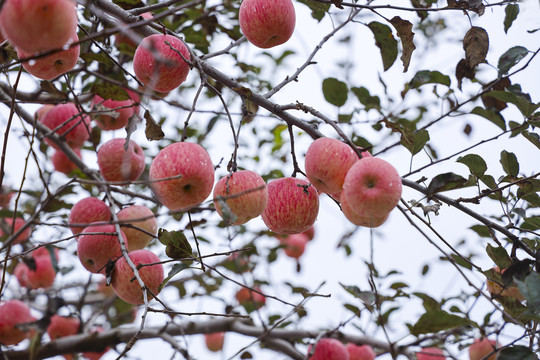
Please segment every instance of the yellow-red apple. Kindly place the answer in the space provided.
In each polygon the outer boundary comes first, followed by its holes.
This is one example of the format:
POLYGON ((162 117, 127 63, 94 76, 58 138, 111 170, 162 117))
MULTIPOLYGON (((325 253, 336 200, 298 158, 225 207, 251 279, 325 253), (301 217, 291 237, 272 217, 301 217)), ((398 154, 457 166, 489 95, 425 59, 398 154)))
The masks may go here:
POLYGON ((158 226, 154 213, 147 207, 143 205, 131 205, 118 212, 117 216, 123 231, 128 240, 128 251, 131 251, 144 248, 156 235, 158 226), (128 226, 122 226, 124 225, 130 225, 128 226))
POLYGON ((135 114, 139 114, 139 107, 138 103, 140 100, 138 94, 132 91, 127 91, 130 98, 126 100, 121 100, 103 99, 98 95, 94 95, 92 102, 94 110, 98 112, 92 116, 101 130, 114 130, 124 128, 128 123, 130 118, 135 114))
POLYGON ((497 356, 497 352, 496 350, 500 345, 494 340, 490 340, 487 338, 480 338, 482 339, 477 339, 470 345, 469 350, 469 360, 496 360, 497 356))
MULTIPOLYGON (((89 116, 81 116, 81 113, 73 103, 58 104, 53 108, 47 111, 41 119, 42 123, 51 130, 55 130, 57 135, 63 137, 69 146, 75 148, 81 148, 86 140, 89 138, 89 116)), ((55 148, 59 148, 49 139, 45 137, 45 142, 55 148)))
MULTIPOLYGON (((313 354, 307 359, 312 360, 350 360, 349 354, 345 346, 339 340, 330 338, 321 338, 317 343, 314 350, 313 354)), ((311 351, 311 345, 308 349, 308 353, 312 352, 311 351)))
POLYGON ((26 304, 18 300, 10 300, 0 304, 0 344, 5 345, 14 345, 19 343, 25 339, 29 334, 16 326, 20 324, 32 322, 36 320, 31 314, 30 309, 26 304))
MULTIPOLYGON (((68 157, 62 150, 56 149, 51 157, 51 161, 53 164, 55 171, 57 171, 68 175, 79 167, 72 161, 68 157)), ((82 159, 81 149, 77 148, 73 148, 73 150, 78 157, 82 159)))
POLYGON ((225 336, 225 332, 215 332, 217 333, 213 333, 205 334, 205 343, 208 349, 209 350, 213 352, 217 352, 222 350, 223 348, 225 336))
MULTIPOLYGON (((98 273, 105 274, 106 266, 109 261, 114 261, 122 255, 120 241, 114 225, 110 224, 102 224, 97 223, 91 224, 82 231, 81 235, 78 239, 77 254, 83 266, 89 271, 93 273, 98 273)), ((127 247, 127 238, 123 232, 120 233, 127 247)))
POLYGON ((108 205, 100 199, 93 197, 86 197, 75 203, 71 209, 68 219, 68 223, 73 234, 75 235, 81 233, 83 229, 93 222, 108 222, 111 218, 111 211, 108 205))
POLYGON ((100 172, 103 177, 106 181, 135 181, 140 177, 145 168, 145 162, 143 150, 138 144, 131 140, 130 141, 126 152, 125 145, 126 139, 122 138, 115 138, 101 145, 97 153, 97 159, 100 172))
POLYGON ((374 360, 376 356, 376 353, 370 345, 358 345, 351 343, 346 344, 346 348, 349 354, 349 360, 374 360))

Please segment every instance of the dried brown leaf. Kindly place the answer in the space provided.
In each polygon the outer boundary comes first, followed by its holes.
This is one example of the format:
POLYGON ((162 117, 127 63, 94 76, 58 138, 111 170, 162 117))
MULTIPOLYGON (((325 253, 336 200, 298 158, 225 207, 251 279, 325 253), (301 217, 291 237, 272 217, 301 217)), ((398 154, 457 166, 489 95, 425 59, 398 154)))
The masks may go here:
POLYGON ((489 39, 488 34, 484 28, 478 27, 472 27, 466 34, 463 40, 463 47, 465 51, 466 57, 466 63, 469 68, 474 68, 480 63, 485 61, 489 46, 489 39))
POLYGON ((413 41, 414 36, 414 32, 412 30, 412 23, 397 16, 394 16, 390 21, 396 30, 398 35, 401 40, 402 44, 402 54, 400 58, 403 63, 404 68, 404 72, 407 72, 410 62, 413 51, 416 49, 415 45, 413 41))

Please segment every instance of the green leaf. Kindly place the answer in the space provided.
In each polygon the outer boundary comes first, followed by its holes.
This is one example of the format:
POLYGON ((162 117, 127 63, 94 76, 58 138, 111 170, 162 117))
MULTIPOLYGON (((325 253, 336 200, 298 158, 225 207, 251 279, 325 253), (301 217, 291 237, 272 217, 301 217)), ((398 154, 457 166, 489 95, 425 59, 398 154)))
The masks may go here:
POLYGON ((514 66, 530 52, 525 47, 519 46, 514 46, 508 50, 500 57, 498 62, 499 76, 500 77, 507 74, 510 69, 514 66))
POLYGON ((474 225, 470 227, 470 229, 477 233, 480 237, 490 237, 490 234, 489 229, 487 226, 483 225, 474 225))
POLYGON ((512 25, 512 24, 517 17, 519 13, 519 5, 517 4, 509 4, 505 9, 504 30, 506 34, 512 25))
POLYGON ((359 299, 367 306, 371 306, 375 301, 375 295, 370 291, 364 291, 360 290, 357 286, 350 286, 340 283, 340 284, 344 289, 355 297, 359 299))
POLYGON ((430 139, 428 131, 423 129, 411 134, 405 131, 402 133, 401 140, 401 144, 405 147, 410 151, 412 155, 414 155, 421 151, 425 145, 430 139))
POLYGON ((369 92, 369 90, 364 87, 354 87, 350 89, 352 90, 352 91, 356 96, 362 105, 364 105, 366 111, 372 109, 380 109, 380 100, 378 96, 372 96, 369 92))
POLYGON ((423 70, 418 72, 417 72, 409 84, 409 88, 418 88, 423 85, 431 83, 437 84, 441 84, 449 87, 451 83, 450 77, 441 73, 442 72, 436 71, 423 70))
POLYGON ((489 109, 485 109, 481 107, 475 107, 471 112, 471 113, 485 118, 493 123, 499 127, 503 130, 506 130, 506 124, 504 119, 499 112, 494 111, 489 109))
POLYGON ((469 270, 472 270, 472 264, 461 257, 455 254, 451 254, 452 259, 456 262, 455 263, 469 270))
POLYGON ((532 217, 528 217, 524 218, 524 223, 519 227, 526 230, 532 230, 532 231, 540 229, 540 217, 538 216, 534 216, 532 217))
POLYGON ((158 292, 162 290, 162 289, 170 280, 172 278, 177 274, 183 270, 189 267, 190 266, 182 262, 179 263, 175 263, 169 272, 168 275, 159 286, 159 288, 158 292))
POLYGON ((540 149, 540 137, 537 133, 526 131, 522 131, 521 134, 534 145, 538 148, 540 149))
POLYGON ((347 84, 334 78, 326 78, 323 82, 322 87, 323 93, 326 100, 330 103, 334 105, 339 107, 345 104, 347 100, 348 96, 348 91, 347 84))
POLYGON ((427 194, 429 198, 434 194, 438 192, 446 191, 463 187, 467 180, 461 176, 451 172, 447 173, 440 174, 434 177, 429 184, 427 190, 427 194))
POLYGON ((505 173, 511 176, 515 177, 518 175, 519 171, 519 164, 517 160, 517 158, 514 153, 503 150, 501 153, 500 163, 502 164, 503 169, 505 173))
POLYGON ((158 232, 158 238, 161 243, 166 246, 166 255, 173 259, 181 259, 190 258, 193 256, 193 252, 191 246, 182 231, 168 231, 164 229, 160 228, 158 232))
POLYGON ((486 252, 488 255, 500 269, 505 269, 511 264, 511 260, 508 254, 504 248, 499 246, 495 247, 490 244, 488 244, 486 248, 486 252))
POLYGON ((528 117, 533 114, 536 109, 540 107, 540 104, 533 104, 530 100, 523 96, 521 96, 509 91, 491 91, 485 95, 495 98, 504 102, 514 104, 519 110, 523 116, 528 117))
POLYGON ((304 4, 310 8, 312 12, 312 14, 311 12, 312 17, 320 22, 328 11, 330 7, 330 4, 327 4, 309 0, 298 0, 300 3, 304 4))
POLYGON ((421 334, 434 333, 445 330, 466 326, 472 323, 468 320, 456 315, 454 315, 442 310, 427 312, 425 312, 411 329, 411 333, 413 336, 417 336, 421 334))
POLYGON ((497 360, 517 360, 515 359, 524 360, 538 360, 538 357, 532 350, 525 346, 517 345, 512 346, 504 348, 497 354, 497 360))
POLYGON ((427 294, 418 292, 415 292, 412 294, 420 298, 423 302, 424 309, 428 312, 432 312, 441 310, 441 306, 438 301, 437 301, 433 298, 427 294))
POLYGON ((472 174, 479 178, 484 174, 487 169, 487 165, 483 158, 476 154, 469 154, 462 157, 459 157, 456 161, 463 164, 467 166, 472 174))
POLYGON ((367 25, 370 29, 374 36, 376 41, 376 45, 380 50, 383 63, 384 72, 392 66, 395 61, 397 57, 398 51, 397 40, 393 37, 392 31, 390 27, 384 24, 374 21, 367 25))
POLYGON ((529 310, 537 314, 540 314, 540 273, 532 272, 522 281, 515 279, 518 288, 523 295, 527 301, 527 306, 529 310))

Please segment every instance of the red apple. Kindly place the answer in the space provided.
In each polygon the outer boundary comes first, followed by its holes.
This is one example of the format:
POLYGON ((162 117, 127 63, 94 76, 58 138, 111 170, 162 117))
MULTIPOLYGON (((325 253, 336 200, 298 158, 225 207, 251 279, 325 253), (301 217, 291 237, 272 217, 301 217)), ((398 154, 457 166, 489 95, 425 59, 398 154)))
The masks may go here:
POLYGON ((9 187, 4 185, 5 186, 0 187, 0 208, 7 208, 11 199, 13 195, 13 191, 9 187))
POLYGON ((208 349, 209 350, 213 352, 217 352, 223 349, 225 334, 225 332, 219 332, 215 333, 205 334, 205 342, 208 349))
MULTIPOLYGON (((119 45, 124 44, 130 48, 134 48, 138 45, 137 44, 131 37, 124 33, 120 32, 116 34, 115 35, 115 45, 117 46, 121 46, 119 45)), ((146 12, 139 15, 144 19, 149 19, 153 18, 153 16, 150 12, 146 12)))
POLYGON ((371 217, 361 216, 353 210, 351 208, 346 197, 342 197, 341 202, 341 208, 343 213, 348 220, 355 225, 372 228, 375 228, 382 225, 388 219, 389 213, 384 216, 380 217, 371 217))
POLYGON ((308 236, 302 233, 297 234, 292 234, 285 237, 282 242, 285 246, 284 251, 287 256, 297 259, 304 253, 306 244, 309 240, 308 236))
POLYGON ((265 296, 261 295, 261 290, 255 286, 254 291, 248 288, 243 287, 236 293, 235 297, 240 305, 244 306, 248 311, 261 308, 265 304, 266 300, 265 296))
POLYGON ((24 303, 18 300, 10 300, 0 304, 0 344, 7 346, 8 345, 15 345, 19 343, 27 337, 28 333, 16 326, 16 325, 35 321, 35 318, 31 315, 29 307, 24 303))
POLYGON ((71 230, 74 235, 81 233, 84 228, 90 224, 96 222, 108 222, 111 218, 111 212, 109 207, 106 203, 99 199, 94 197, 88 197, 80 200, 72 207, 69 215, 68 222, 71 230))
MULTIPOLYGON (((524 301, 525 299, 519 289, 515 286, 511 286, 503 288, 501 285, 494 280, 487 279, 486 283, 488 292, 490 293, 493 298, 502 297, 511 297, 519 301, 524 301)), ((496 266, 491 269, 492 276, 496 276, 498 274, 499 276, 507 270, 505 269, 501 270, 496 266)))
POLYGON ((182 41, 173 35, 154 34, 144 38, 138 46, 135 52, 133 60, 133 68, 137 78, 142 83, 152 89, 159 92, 167 92, 176 88, 185 81, 190 69, 190 65, 186 62, 190 60, 190 54, 188 49, 182 41))
POLYGON ((21 287, 29 288, 30 287, 28 283, 27 276, 29 269, 27 265, 22 262, 21 262, 16 265, 13 273, 21 287))
POLYGON ((402 184, 401 179, 395 168, 389 163, 383 159, 372 157, 366 157, 356 162, 349 170, 345 178, 341 199, 342 203, 345 197, 352 211, 362 217, 373 218, 381 218, 389 214, 394 208, 400 200, 402 189, 402 184))
POLYGON ((145 163, 144 154, 140 146, 130 139, 127 152, 124 147, 126 139, 120 138, 116 138, 106 142, 98 149, 97 158, 99 169, 101 174, 106 181, 135 181, 140 177, 145 168, 145 163))
POLYGON ((259 174, 249 170, 243 170, 228 175, 222 178, 216 183, 213 194, 215 207, 220 216, 229 220, 232 225, 238 225, 243 224, 260 215, 266 206, 268 196, 265 182, 259 174), (223 203, 226 203, 228 207, 228 213, 224 214, 223 207, 223 203), (238 196, 233 196, 236 194, 243 194, 238 196), (253 191, 255 188, 260 190, 253 191), (234 219, 230 218, 234 215, 234 219))
POLYGON ((94 109, 97 113, 93 116, 99 128, 103 130, 113 130, 125 128, 132 116, 139 113, 139 107, 138 103, 140 100, 138 94, 132 91, 126 91, 131 99, 123 100, 102 99, 99 95, 94 95, 92 102, 94 109), (107 113, 99 113, 100 111, 107 113), (112 111, 114 114, 110 115, 112 111))
MULTIPOLYGON (((130 259, 136 267, 142 264, 153 264, 148 266, 143 266, 138 268, 139 275, 146 286, 150 291, 148 294, 148 301, 153 298, 152 294, 156 296, 159 292, 159 287, 164 279, 164 273, 163 266, 160 262, 159 257, 149 250, 141 249, 128 253, 130 259)), ((112 286, 117 295, 123 300, 131 304, 138 305, 144 303, 143 292, 139 283, 134 277, 134 272, 123 256, 116 263, 112 278, 112 286)))
MULTIPOLYGON (((321 338, 315 346, 315 349, 312 356, 307 359, 311 360, 350 360, 349 354, 345 346, 339 340, 330 338, 321 338)), ((308 353, 311 352, 311 345, 308 350, 308 353)))
POLYGON ((315 226, 313 226, 311 227, 302 233, 305 234, 308 238, 309 240, 313 240, 313 239, 315 235, 315 226))
MULTIPOLYGON (((76 164, 70 160, 66 154, 61 150, 55 149, 53 154, 51 158, 55 171, 57 171, 68 175, 72 172, 78 168, 76 164)), ((72 149, 78 157, 82 159, 81 149, 77 148, 72 149)))
MULTIPOLYGON (((5 227, 10 230, 13 228, 13 232, 10 231, 7 235, 14 234, 20 230, 26 223, 24 219, 19 217, 15 218, 14 226, 12 217, 8 217, 6 218, 0 218, 0 221, 2 221, 4 226, 5 227)), ((18 244, 26 241, 30 238, 31 232, 31 228, 30 226, 24 229, 14 240, 12 244, 18 244)), ((6 235, 0 226, 0 237, 6 235)))
POLYGON ((312 143, 308 149, 305 156, 305 169, 308 179, 319 192, 330 194, 337 193, 342 190, 344 180, 347 173, 351 166, 359 160, 358 156, 350 146, 343 142, 336 139, 328 138, 319 138, 312 143))
POLYGON ((446 358, 443 351, 441 349, 434 347, 428 347, 426 348, 422 348, 422 350, 421 351, 416 353, 417 360, 445 360, 446 358))
POLYGON ((32 257, 35 263, 35 269, 33 269, 29 266, 23 263, 19 263, 17 266, 21 265, 28 266, 28 270, 26 272, 26 278, 27 286, 32 289, 36 289, 41 288, 46 289, 51 287, 54 283, 56 276, 56 272, 53 266, 52 261, 50 256, 39 256, 35 257, 32 257))
POLYGON ((279 234, 293 234, 302 232, 310 228, 314 223, 317 217, 319 209, 319 200, 317 190, 306 181, 291 177, 287 177, 274 180, 269 182, 267 187, 268 191, 268 200, 267 205, 262 214, 262 218, 267 227, 271 230, 279 234))
POLYGON ((153 191, 162 204, 171 210, 186 210, 203 202, 208 196, 212 190, 214 179, 214 168, 210 157, 204 148, 197 144, 186 142, 178 142, 167 146, 159 152, 152 162, 149 172, 149 177, 153 191), (175 177, 178 178, 160 181, 162 179, 170 178, 175 177))
POLYGON ((262 48, 270 48, 285 43, 292 35, 294 31, 296 18, 293 4, 291 0, 275 0, 271 1, 265 0, 244 0, 240 6, 239 15, 239 20, 241 31, 250 42, 256 46, 262 48))
POLYGON ((73 317, 61 316, 56 314, 51 317, 50 322, 47 328, 47 332, 51 340, 54 340, 63 337, 78 334, 80 326, 80 319, 73 317))
MULTIPOLYGON (((87 352, 83 352, 82 355, 85 358, 89 360, 99 360, 108 350, 109 352, 109 348, 108 347, 103 350, 99 352, 93 352, 89 351, 87 352)), ((104 331, 103 327, 98 326, 94 328, 93 328, 91 332, 92 333, 99 333, 104 331)))
POLYGON ((374 360, 376 357, 376 353, 370 345, 358 345, 351 343, 346 344, 346 348, 349 354, 349 360, 374 360))
POLYGON ((38 120, 38 121, 42 121, 43 118, 47 112, 55 107, 55 105, 51 104, 43 104, 34 114, 34 118, 38 120))
POLYGON ((497 356, 496 348, 500 345, 494 340, 490 340, 487 338, 483 338, 479 339, 476 339, 473 343, 469 348, 469 360, 496 360, 497 356))
MULTIPOLYGON (((51 80, 73 69, 77 63, 79 57, 80 51, 79 45, 75 45, 64 50, 42 57, 26 61, 22 63, 23 68, 30 74, 40 79, 47 80, 51 80)), ((17 55, 20 59, 31 58, 34 54, 31 52, 25 52, 24 50, 17 48, 17 55)), ((77 34, 73 33, 69 42, 69 44, 79 41, 77 34)))
POLYGON ((118 219, 121 223, 122 229, 126 236, 128 241, 128 251, 131 251, 144 248, 155 236, 157 232, 157 222, 154 213, 147 207, 143 205, 131 205, 119 211, 117 215, 118 219), (122 226, 123 224, 129 225, 131 226, 122 226))
POLYGON ((6 0, 0 13, 0 21, 2 33, 10 42, 15 47, 30 53, 59 48, 61 48, 69 41, 72 34, 76 32, 77 24, 76 2, 70 0, 6 0))
MULTIPOLYGON (((56 130, 57 135, 65 138, 66 143, 73 148, 81 148, 86 140, 89 138, 89 127, 88 129, 89 120, 88 116, 81 117, 81 115, 75 104, 71 103, 57 105, 53 108, 47 111, 41 120, 45 126, 52 130, 56 130)), ((45 142, 56 149, 57 145, 47 138, 45 138, 45 142)), ((60 0, 64 2, 68 0, 60 0)))
MULTIPOLYGON (((110 224, 104 224, 94 223, 85 228, 78 239, 77 254, 83 266, 89 271, 93 273, 98 273, 105 274, 105 267, 109 261, 114 261, 122 255, 120 241, 114 225, 110 224)), ((122 239, 127 243, 127 239, 124 233, 121 231, 122 239)))

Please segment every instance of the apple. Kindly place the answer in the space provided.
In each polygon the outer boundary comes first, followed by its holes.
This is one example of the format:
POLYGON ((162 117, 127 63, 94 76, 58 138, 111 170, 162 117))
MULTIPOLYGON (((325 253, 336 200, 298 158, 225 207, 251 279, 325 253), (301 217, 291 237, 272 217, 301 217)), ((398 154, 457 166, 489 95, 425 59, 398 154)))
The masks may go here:
POLYGON ((477 339, 470 345, 469 350, 469 360, 496 360, 497 356, 496 348, 500 345, 494 340, 490 340, 487 338, 480 338, 482 339, 477 339))
POLYGON ((209 350, 213 352, 217 352, 223 349, 225 334, 225 332, 217 332, 215 333, 205 334, 205 342, 208 349, 209 350))
POLYGON ((190 69, 190 64, 186 61, 190 61, 190 52, 184 43, 179 39, 172 35, 155 34, 144 38, 138 46, 135 52, 133 60, 133 69, 138 80, 153 90, 160 92, 167 92, 176 88, 185 81, 190 69))
MULTIPOLYGON (((490 293, 493 298, 504 297, 511 297, 519 301, 524 301, 525 299, 521 292, 516 286, 510 286, 504 288, 495 281, 488 278, 486 282, 488 292, 490 293)), ((496 266, 491 269, 492 276, 500 278, 500 275, 506 271, 506 269, 501 270, 496 266)))
POLYGON ((256 287, 252 290, 243 286, 236 294, 235 297, 239 304, 246 308, 249 313, 249 311, 261 308, 265 304, 266 300, 265 296, 261 294, 261 290, 256 287))
MULTIPOLYGON (((51 130, 55 130, 57 135, 63 137, 68 145, 73 148, 81 148, 86 140, 89 138, 89 120, 88 116, 81 117, 81 113, 73 103, 67 103, 65 104, 59 104, 46 112, 41 120, 42 123, 51 130)), ((56 144, 46 137, 45 142, 49 145, 55 148, 58 148, 56 144)))
POLYGON ((212 191, 214 180, 214 168, 210 157, 205 149, 198 144, 186 142, 178 142, 169 145, 160 151, 152 162, 149 172, 149 177, 153 191, 161 203, 171 210, 186 210, 199 204, 205 200, 212 191), (177 178, 166 180, 160 180, 173 177, 177 178))
POLYGON ((54 340, 63 337, 78 334, 81 324, 79 319, 74 317, 62 316, 56 314, 51 317, 50 322, 46 330, 51 340, 54 340))
POLYGON ((124 100, 103 99, 98 95, 94 95, 92 103, 96 112, 93 117, 97 124, 97 126, 103 130, 114 130, 124 128, 126 127, 131 117, 135 114, 139 114, 139 106, 138 104, 140 100, 138 94, 132 91, 127 91, 130 99, 124 100), (114 111, 114 116, 109 114, 114 111), (105 111, 107 113, 98 113, 101 112, 105 111))
POLYGON ((27 287, 34 289, 42 288, 45 289, 50 288, 54 283, 56 276, 56 272, 53 266, 52 261, 50 256, 33 256, 32 258, 35 263, 35 268, 33 268, 24 263, 20 263, 16 266, 22 265, 29 267, 26 273, 26 279, 27 287))
POLYGON ((48 50, 62 48, 70 39, 72 34, 75 33, 78 24, 76 9, 76 3, 71 0, 6 0, 4 3, 0 13, 0 21, 2 33, 10 42, 15 47, 29 53, 33 53, 48 50))
POLYGON ((361 216, 353 210, 351 208, 346 197, 341 198, 341 208, 343 213, 348 220, 352 223, 356 225, 365 227, 374 228, 378 227, 385 223, 389 215, 389 213, 384 216, 380 217, 369 217, 361 216))
POLYGON ((118 219, 126 236, 128 241, 128 251, 131 251, 144 248, 155 236, 157 233, 157 222, 154 213, 147 207, 143 205, 131 205, 119 211, 117 214, 118 219), (122 226, 124 224, 128 224, 132 226, 122 226))
MULTIPOLYGON (((105 224, 93 223, 84 229, 78 239, 77 254, 83 266, 89 271, 93 273, 98 273, 105 274, 106 266, 109 261, 113 261, 122 256, 120 241, 114 225, 110 224, 105 224)), ((121 232, 122 239, 127 243, 127 239, 124 233, 121 232)))
POLYGON ((346 348, 349 354, 349 360, 374 360, 376 357, 376 353, 370 345, 358 345, 351 343, 346 344, 346 348))
MULTIPOLYGON (((138 270, 140 277, 150 292, 148 292, 148 300, 150 300, 159 293, 159 287, 164 279, 164 270, 161 261, 157 255, 150 251, 145 249, 132 251, 127 254, 138 270), (153 264, 148 266, 139 266, 142 264, 153 264)), ((125 258, 122 257, 116 262, 111 284, 116 294, 123 300, 131 304, 138 305, 144 303, 143 291, 139 282, 135 279, 133 270, 127 262, 125 258)))
POLYGON ((96 222, 109 222, 111 218, 111 211, 108 205, 100 199, 93 197, 86 197, 75 203, 71 209, 68 219, 68 223, 73 234, 75 235, 81 233, 84 228, 90 224, 96 222))
POLYGON ((305 234, 308 238, 309 240, 313 240, 313 239, 315 235, 315 227, 313 226, 311 227, 302 233, 305 234))
MULTIPOLYGON (((115 39, 115 44, 118 48, 122 43, 131 48, 136 48, 137 44, 131 37, 124 33, 120 32, 114 35, 115 39)), ((152 19, 153 15, 149 12, 145 12, 140 15, 143 19, 152 19)))
POLYGON ((117 138, 108 141, 100 146, 97 153, 97 159, 100 172, 103 178, 107 181, 135 181, 140 177, 145 168, 145 163, 144 154, 140 146, 130 139, 127 152, 124 147, 126 140, 122 138, 117 138))
POLYGON ((296 20, 294 6, 291 0, 276 0, 272 1, 264 0, 244 0, 240 6, 239 15, 239 23, 242 32, 249 42, 258 47, 263 48, 270 48, 285 43, 293 34, 296 20))
POLYGON ((43 121, 42 120, 46 113, 50 110, 56 106, 52 104, 43 104, 34 114, 34 118, 39 121, 43 121))
MULTIPOLYGON (((72 172, 78 168, 76 164, 70 160, 66 154, 61 150, 55 149, 53 154, 51 158, 55 171, 57 171, 68 175, 72 172)), ((81 149, 77 148, 72 149, 78 157, 82 159, 81 149)))
POLYGON ((319 197, 316 189, 312 186, 307 181, 291 177, 286 177, 270 181, 267 186, 268 192, 268 200, 267 205, 262 214, 262 218, 267 227, 272 231, 279 234, 293 234, 302 232, 310 228, 316 220, 319 209, 319 197))
POLYGON ((265 182, 261 176, 254 172, 249 170, 243 170, 228 175, 220 179, 216 184, 214 188, 213 197, 214 206, 221 217, 233 225, 241 225, 260 215, 266 207, 268 195, 265 182), (228 207, 227 211, 222 210, 225 202, 228 207), (237 194, 243 195, 233 196, 237 194))
POLYGON ((341 200, 348 202, 350 209, 360 216, 370 218, 381 218, 389 214, 395 207, 400 199, 402 191, 402 184, 400 176, 394 167, 389 163, 382 159, 374 157, 366 157, 356 162, 349 170, 345 178, 341 200))
MULTIPOLYGON (((26 223, 24 219, 16 216, 13 226, 13 217, 8 217, 6 218, 0 218, 3 223, 3 226, 11 231, 7 235, 9 238, 9 235, 14 234, 20 230, 26 223), (10 230, 13 229, 13 232, 10 230)), ((26 241, 30 238, 31 232, 31 228, 30 226, 24 229, 13 241, 13 244, 18 244, 22 243, 26 241)), ((6 235, 0 226, 0 237, 6 235)))
POLYGON ((285 245, 284 250, 285 254, 290 257, 297 259, 304 253, 306 244, 309 240, 308 236, 302 233, 297 234, 292 234, 285 237, 282 243, 285 245))
POLYGON ((4 185, 5 186, 0 187, 0 208, 7 208, 11 199, 13 195, 13 191, 9 187, 4 185))
MULTIPOLYGON (((105 348, 105 349, 99 352, 95 352, 89 351, 81 353, 83 357, 89 360, 99 360, 105 353, 109 351, 108 347, 105 348)), ((97 326, 91 330, 91 333, 99 333, 104 331, 103 327, 97 326)))
POLYGON ((307 178, 319 192, 330 194, 341 192, 345 177, 348 171, 359 159, 358 155, 350 146, 343 142, 332 138, 317 138, 309 147, 305 156, 305 169, 307 178))
MULTIPOLYGON (((74 68, 79 58, 80 50, 80 46, 77 44, 66 49, 46 56, 29 60, 22 63, 23 68, 30 74, 42 80, 52 80, 74 68)), ((31 58, 33 53, 17 48, 17 55, 20 59, 31 58)), ((77 34, 73 33, 69 42, 70 44, 79 41, 77 34)))
MULTIPOLYGON (((349 352, 348 352, 346 347, 339 340, 330 338, 321 338, 317 343, 314 350, 313 354, 307 359, 312 360, 350 360, 349 352)), ((308 350, 308 355, 311 351, 311 344, 308 350)))
POLYGON ((10 300, 0 304, 0 344, 7 346, 10 345, 16 345, 25 339, 29 334, 15 325, 17 325, 32 322, 36 320, 31 314, 30 309, 26 304, 18 300, 10 300))
POLYGON ((446 358, 443 351, 441 349, 434 347, 428 347, 426 348, 422 348, 421 352, 416 352, 416 354, 417 360, 445 360, 446 358))
POLYGON ((29 269, 27 265, 22 262, 21 262, 16 265, 13 273, 21 287, 29 288, 30 287, 28 283, 27 276, 29 269))

